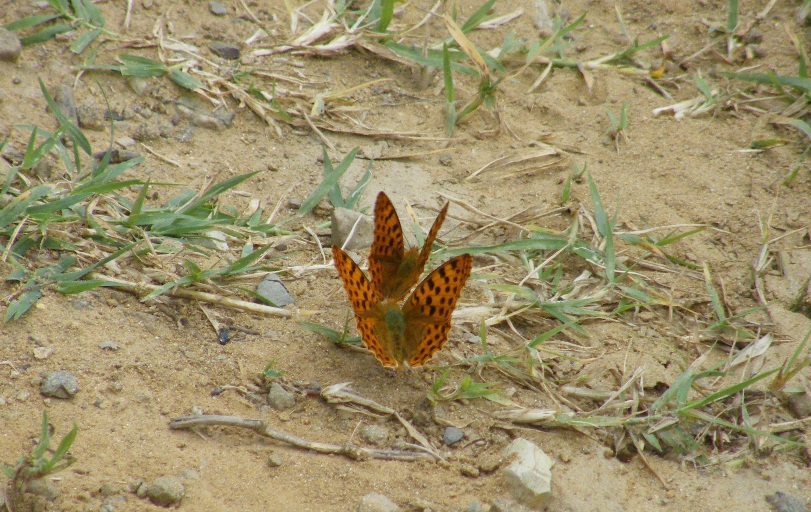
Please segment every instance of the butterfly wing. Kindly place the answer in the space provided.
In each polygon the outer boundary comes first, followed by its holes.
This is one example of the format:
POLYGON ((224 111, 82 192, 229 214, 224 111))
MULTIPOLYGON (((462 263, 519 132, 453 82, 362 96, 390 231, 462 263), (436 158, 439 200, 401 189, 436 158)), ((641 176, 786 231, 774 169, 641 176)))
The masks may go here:
POLYGON ((384 366, 389 367, 397 366, 395 362, 384 350, 379 338, 375 333, 375 328, 381 321, 377 312, 381 299, 358 265, 339 247, 333 245, 334 264, 343 283, 354 312, 359 332, 365 345, 384 366))
POLYGON ((406 324, 405 342, 409 365, 413 367, 421 366, 443 347, 446 342, 451 325, 451 317, 464 286, 471 272, 472 266, 472 258, 468 253, 451 259, 430 273, 418 286, 403 307, 406 324))
POLYGON ((369 271, 373 289, 382 295, 387 296, 383 291, 385 284, 394 281, 404 256, 404 241, 402 228, 396 210, 387 195, 381 191, 377 197, 374 212, 374 236, 369 258, 369 271))
POLYGON ((447 213, 449 205, 449 203, 446 203, 435 220, 426 238, 423 246, 417 258, 415 267, 416 273, 415 280, 421 275, 431 253, 433 244, 443 223, 447 213))

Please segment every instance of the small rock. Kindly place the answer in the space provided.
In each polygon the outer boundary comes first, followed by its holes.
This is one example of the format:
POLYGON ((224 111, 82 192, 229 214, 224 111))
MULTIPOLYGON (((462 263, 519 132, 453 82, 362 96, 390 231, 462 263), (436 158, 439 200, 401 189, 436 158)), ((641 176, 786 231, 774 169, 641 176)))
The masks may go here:
POLYGON ((99 343, 98 347, 103 350, 107 350, 116 351, 120 349, 120 346, 114 341, 110 340, 106 340, 99 343))
POLYGON ((56 89, 53 98, 55 102, 63 114, 76 125, 78 125, 78 113, 72 88, 66 85, 59 85, 56 89))
POLYGON ((772 507, 775 512, 809 512, 803 501, 803 500, 788 494, 780 492, 776 492, 775 494, 766 496, 765 499, 772 507))
POLYGON ((60 496, 61 493, 52 482, 41 479, 30 480, 26 485, 25 492, 44 498, 49 501, 53 501, 60 496))
POLYGON ((44 360, 48 358, 54 351, 54 347, 35 347, 33 350, 33 355, 35 359, 40 360, 44 360))
POLYGON ((227 9, 222 3, 215 1, 210 1, 209 4, 209 9, 211 13, 217 16, 222 16, 227 14, 227 9))
POLYGON ((796 418, 801 419, 811 417, 811 396, 806 392, 799 393, 787 393, 786 397, 787 399, 789 409, 796 418))
POLYGON ((371 493, 373 494, 368 494, 362 497, 357 509, 357 512, 400 512, 402 509, 394 502, 384 495, 371 493))
POLYGON ((470 503, 465 512, 483 512, 483 505, 475 501, 470 503))
POLYGON ((384 141, 380 141, 372 145, 362 146, 360 150, 360 155, 368 159, 372 160, 376 160, 382 157, 385 150, 388 149, 388 144, 384 141))
POLYGON ((145 482, 141 481, 139 485, 136 488, 135 493, 137 497, 142 498, 142 499, 147 497, 147 493, 149 489, 150 485, 145 482))
POLYGON ((147 89, 149 85, 149 80, 145 78, 141 77, 129 76, 127 79, 127 83, 131 90, 138 96, 143 96, 147 89))
POLYGON ((79 390, 77 378, 70 372, 63 370, 59 370, 48 375, 43 381, 40 387, 40 391, 43 395, 57 398, 66 399, 73 397, 79 390))
POLYGON ((117 506, 121 506, 125 511, 124 505, 126 504, 126 498, 123 496, 117 495, 115 496, 111 496, 105 500, 101 507, 99 508, 99 512, 115 512, 117 506))
POLYGON ((22 48, 21 42, 14 33, 1 26, 0 27, 0 61, 12 62, 16 62, 21 54, 22 48))
POLYGON ((474 466, 470 464, 462 464, 460 468, 460 473, 464 476, 474 478, 479 477, 480 473, 479 469, 474 466))
POLYGON ((258 295, 277 307, 283 307, 290 304, 294 304, 295 300, 289 293, 282 281, 276 274, 270 273, 259 283, 256 291, 258 295))
POLYGON ((452 164, 452 157, 449 153, 444 153, 439 156, 439 161, 440 165, 448 167, 452 164))
POLYGON ((270 406, 278 410, 286 410, 295 406, 296 402, 295 395, 285 389, 278 382, 273 382, 268 393, 267 401, 270 406))
POLYGON ((496 498, 492 503, 490 507, 489 512, 529 512, 527 508, 520 504, 510 499, 506 498, 496 498))
POLYGON ((227 242, 227 236, 223 231, 217 230, 209 230, 202 234, 205 236, 189 238, 196 244, 201 247, 222 252, 226 252, 229 250, 229 246, 227 242))
POLYGON ((108 126, 106 119, 105 121, 103 110, 99 108, 94 102, 85 102, 77 107, 77 114, 79 126, 86 129, 94 131, 104 131, 108 126))
POLYGON ((175 104, 178 114, 189 121, 192 125, 216 131, 223 131, 229 127, 233 120, 234 114, 223 109, 216 110, 212 112, 198 102, 198 100, 183 96, 175 104))
POLYGON ((332 213, 332 221, 331 226, 332 230, 331 241, 332 245, 338 246, 348 250, 353 250, 364 249, 371 246, 373 239, 374 223, 370 217, 348 209, 342 208, 335 208, 332 213))
POLYGON ((450 426, 445 429, 443 436, 443 441, 446 446, 451 446, 457 443, 462 440, 464 436, 464 432, 460 429, 456 427, 450 426))
POLYGON ((551 498, 551 469, 555 462, 538 447, 526 439, 517 438, 503 451, 503 456, 512 462, 501 471, 513 488, 513 495, 518 502, 539 510, 545 509, 551 498))
POLYGON ((137 144, 135 140, 128 136, 122 136, 115 139, 115 142, 121 146, 125 148, 128 148, 136 145, 137 144))
POLYGON ((155 504, 160 506, 167 507, 178 504, 185 495, 185 488, 178 478, 170 477, 157 477, 148 487, 146 491, 146 496, 155 504))
MULTIPOLYGON (((110 155, 109 164, 115 164, 130 160, 141 156, 139 153, 127 150, 111 149, 109 151, 110 155)), ((93 153, 94 158, 98 161, 101 161, 106 155, 107 151, 93 153)))
POLYGON ((378 425, 365 425, 360 432, 361 439, 370 444, 376 446, 382 446, 388 441, 389 433, 387 429, 378 425))
POLYGON ((280 467, 283 463, 283 459, 277 454, 273 453, 268 456, 267 461, 267 465, 272 468, 280 467))
POLYGON ((213 42, 209 48, 216 55, 224 59, 229 60, 235 60, 239 59, 241 54, 238 46, 231 44, 223 42, 213 42))
POLYGON ((742 38, 742 42, 747 45, 752 44, 758 44, 762 42, 764 37, 763 32, 756 28, 752 28, 744 34, 742 38))
POLYGON ((104 483, 99 490, 99 495, 105 498, 113 495, 118 493, 119 489, 115 486, 109 483, 104 483))

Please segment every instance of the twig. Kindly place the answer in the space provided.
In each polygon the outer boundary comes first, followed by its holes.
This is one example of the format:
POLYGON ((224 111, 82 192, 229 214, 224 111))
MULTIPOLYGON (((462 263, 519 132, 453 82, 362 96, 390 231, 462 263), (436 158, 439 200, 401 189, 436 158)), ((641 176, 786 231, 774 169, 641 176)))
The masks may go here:
POLYGON ((425 460, 433 460, 433 457, 425 453, 396 450, 388 450, 365 448, 349 444, 339 445, 309 441, 269 427, 263 421, 247 419, 233 416, 211 415, 177 417, 170 421, 169 428, 173 430, 190 429, 203 426, 226 426, 243 428, 251 430, 262 436, 286 443, 295 447, 324 454, 342 455, 353 460, 363 460, 368 458, 386 460, 412 461, 425 460))
POLYGON ((181 167, 180 163, 163 156, 158 153, 146 144, 141 143, 142 147, 143 147, 151 154, 159 159, 176 167, 181 167))
MULTIPOLYGON (((221 296, 212 293, 175 288, 167 291, 166 295, 173 297, 191 299, 255 313, 289 318, 293 317, 293 311, 221 296)), ((157 290, 159 286, 143 283, 135 283, 96 273, 91 273, 93 278, 107 281, 112 287, 139 295, 157 290)))

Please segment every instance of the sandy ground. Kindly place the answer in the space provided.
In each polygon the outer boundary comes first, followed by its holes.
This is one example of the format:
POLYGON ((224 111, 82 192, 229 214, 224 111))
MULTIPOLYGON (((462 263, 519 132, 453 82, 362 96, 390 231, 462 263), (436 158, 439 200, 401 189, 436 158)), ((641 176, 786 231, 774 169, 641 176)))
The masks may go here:
MULTIPOLYGON (((0 459, 10 463, 32 446, 45 408, 60 437, 75 421, 81 430, 72 451, 78 462, 57 476, 61 494, 48 510, 160 510, 131 492, 132 482, 166 475, 180 478, 186 487, 183 510, 355 510, 363 494, 382 493, 408 510, 461 510, 511 495, 499 471, 466 477, 463 470, 499 453, 514 436, 532 440, 554 459, 552 511, 643 510, 771 510, 764 497, 783 491, 811 504, 811 478, 807 458, 795 450, 758 454, 746 443, 719 449, 700 447, 718 463, 704 466, 694 457, 647 455, 649 469, 637 455, 623 462, 612 455, 609 434, 509 426, 491 417, 498 407, 483 400, 442 402, 432 408, 425 398, 429 383, 460 356, 474 356, 481 347, 464 341, 478 332, 478 318, 456 322, 446 349, 411 379, 383 369, 371 356, 335 346, 325 338, 301 328, 295 320, 316 321, 340 330, 350 308, 336 274, 304 226, 322 235, 330 212, 319 208, 296 225, 296 235, 269 253, 278 267, 306 266, 305 271, 281 273, 296 302, 294 320, 211 308, 222 322, 254 330, 223 346, 197 304, 171 299, 162 308, 119 291, 103 290, 67 297, 51 291, 21 320, 0 326, 0 459), (443 453, 448 463, 357 460, 296 449, 232 428, 207 428, 194 433, 168 430, 169 419, 196 411, 261 419, 273 427, 313 441, 364 444, 357 434, 367 425, 381 425, 390 436, 388 446, 409 438, 396 422, 340 410, 304 390, 349 381, 357 393, 402 413, 443 453), (279 412, 242 393, 272 360, 298 398, 295 408, 279 412), (44 398, 38 391, 43 374, 68 369, 78 377, 81 391, 71 400, 44 398), (448 423, 463 428, 466 438, 457 448, 442 446, 442 433, 448 423), (33 357, 37 346, 54 349, 44 360, 33 357), (100 349, 103 341, 115 341, 118 351, 100 349)), ((799 2, 779 2, 755 27, 763 34, 755 58, 743 61, 740 50, 727 60, 722 42, 680 67, 677 63, 702 49, 710 39, 705 21, 724 24, 724 2, 623 2, 626 30, 642 42, 666 34, 671 52, 661 84, 675 99, 666 99, 641 77, 609 67, 591 70, 591 88, 575 69, 555 69, 534 92, 526 92, 544 69, 538 65, 500 85, 497 119, 482 108, 445 141, 441 73, 421 88, 421 77, 404 66, 356 50, 319 58, 285 55, 250 59, 244 67, 303 78, 332 91, 383 78, 388 80, 351 96, 358 119, 382 131, 430 133, 434 140, 413 141, 325 133, 339 159, 357 144, 369 151, 382 141, 390 154, 446 150, 410 160, 377 160, 360 206, 371 206, 379 189, 387 191, 405 220, 409 202, 426 230, 447 195, 503 219, 529 208, 535 226, 559 231, 568 227, 572 214, 555 210, 572 161, 587 168, 623 231, 671 225, 703 224, 708 228, 671 246, 676 256, 711 269, 732 314, 759 306, 750 271, 766 236, 784 264, 763 278, 770 309, 746 317, 775 336, 775 345, 758 363, 763 370, 780 366, 811 326, 808 317, 787 310, 811 272, 809 241, 811 168, 805 162, 790 186, 781 185, 808 141, 753 111, 739 97, 701 117, 653 116, 654 109, 699 96, 692 79, 700 75, 722 91, 739 87, 718 74, 753 66, 797 76, 797 55, 785 31, 786 26, 808 44, 811 32, 793 20, 799 2), (510 175, 520 167, 471 174, 497 158, 530 152, 544 141, 565 152, 561 164, 510 175), (607 110, 616 114, 629 101, 628 137, 617 145, 608 135, 607 110), (761 152, 748 151, 754 139, 787 139, 789 143, 761 152)), ((37 83, 73 86, 77 103, 104 106, 101 84, 114 110, 140 113, 117 124, 117 137, 166 126, 163 135, 145 142, 160 159, 140 145, 133 148, 148 158, 130 177, 200 186, 206 178, 262 171, 240 189, 270 209, 281 200, 280 219, 296 214, 289 203, 303 200, 322 179, 322 140, 309 130, 282 126, 282 138, 247 109, 229 101, 234 123, 222 132, 175 123, 174 101, 184 93, 166 80, 155 80, 138 96, 120 76, 87 72, 77 82, 74 67, 82 62, 62 40, 26 47, 17 63, 0 63, 0 135, 21 152, 29 135, 16 125, 53 126, 37 83)), ((672 382, 686 364, 709 350, 716 361, 730 349, 696 333, 710 318, 703 280, 689 273, 661 278, 678 298, 697 297, 692 325, 662 308, 629 315, 621 322, 588 322, 589 338, 578 339, 592 357, 577 370, 599 382, 610 381, 611 372, 646 371, 646 386, 672 382)), ((202 48, 207 59, 211 41, 244 42, 256 29, 237 2, 227 4, 228 15, 213 16, 206 3, 154 0, 134 10, 127 39, 107 43, 97 57, 99 64, 124 51, 156 57, 155 49, 123 48, 148 40, 159 16, 174 37, 202 48)), ((570 1, 559 7, 572 18, 587 12, 586 22, 573 33, 571 57, 586 61, 627 48, 612 2, 570 1)), ((498 45, 509 29, 520 38, 536 38, 537 5, 531 2, 496 3, 495 15, 523 7, 523 14, 505 26, 470 36, 485 49, 498 45)), ((248 3, 280 45, 289 33, 289 19, 282 2, 248 3)), ((453 202, 441 239, 450 243, 488 221, 453 202)), ((460 309, 484 302, 488 258, 475 258, 474 277, 461 298, 460 309)), ((548 396, 503 380, 514 401, 530 407, 555 407, 548 396)), ((0 24, 40 12, 28 2, 5 1, 0 9, 0 24)), ((470 242, 482 245, 515 239, 517 231, 499 225, 470 242)), ((545 317, 515 326, 526 340, 556 325, 545 317)), ((126 13, 119 3, 102 3, 109 26, 119 29, 126 13)), ((509 328, 502 324, 491 335, 493 352, 510 350, 509 328)), ((751 25, 767 2, 742 6, 740 26, 751 25)), ((106 131, 87 131, 96 151, 109 144, 106 131)), ((354 184, 368 163, 359 159, 342 181, 354 184)), ((572 189, 575 202, 589 203, 588 187, 582 181, 572 189)), ((475 92, 475 83, 459 80, 457 95, 466 99, 475 92)), ((408 7, 413 18, 431 6, 420 2, 408 7)), ((458 11, 470 14, 479 4, 463 0, 458 11)), ((567 362, 556 361, 553 371, 571 375, 567 362)), ((658 46, 639 59, 664 59, 658 46)), ((229 193, 225 199, 244 205, 247 197, 229 193)), ((464 369, 455 367, 449 379, 457 383, 464 369)), ((4 297, 15 289, 10 282, 2 287, 4 297)), ((0 263, 3 276, 13 267, 0 263)))

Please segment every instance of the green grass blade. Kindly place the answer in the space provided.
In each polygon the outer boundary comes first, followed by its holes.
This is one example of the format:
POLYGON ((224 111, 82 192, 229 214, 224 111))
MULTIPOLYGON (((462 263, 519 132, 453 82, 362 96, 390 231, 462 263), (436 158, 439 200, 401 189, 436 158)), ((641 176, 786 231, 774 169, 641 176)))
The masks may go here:
POLYGON ((304 215, 309 212, 336 186, 343 175, 349 168, 360 148, 356 147, 350 151, 333 172, 322 181, 309 197, 305 199, 298 211, 298 215, 304 215))
POLYGON ((357 185, 348 195, 344 203, 344 208, 353 209, 358 202, 361 194, 368 184, 371 178, 373 161, 369 161, 367 168, 357 185))
POLYGON ((48 22, 61 17, 59 14, 43 14, 41 15, 36 15, 25 17, 19 20, 6 24, 5 28, 11 32, 25 29, 48 22))
POLYGON ((446 100, 445 108, 446 122, 446 132, 448 136, 452 136, 454 128, 457 122, 457 115, 455 101, 455 95, 452 70, 447 43, 443 43, 443 75, 446 100))
POLYGON ((487 0, 484 4, 477 9, 466 21, 461 27, 462 32, 466 33, 475 29, 484 21, 488 13, 495 3, 495 0, 487 0))
POLYGON ((728 8, 726 30, 727 34, 731 34, 737 29, 738 23, 738 0, 728 0, 728 8))
POLYGON ((158 77, 163 76, 169 73, 169 69, 162 62, 139 56, 126 54, 122 54, 117 57, 123 64, 118 68, 122 75, 129 76, 134 76, 144 78, 158 77))
POLYGON ((99 28, 103 28, 105 26, 106 22, 101 12, 92 0, 82 0, 82 3, 89 20, 93 25, 99 28))
POLYGON ((7 322, 11 320, 17 320, 33 306, 42 296, 42 294, 38 287, 37 287, 23 293, 9 304, 4 317, 4 322, 7 322))
POLYGON ((193 91, 204 88, 203 83, 187 73, 178 69, 173 69, 171 72, 169 77, 171 81, 184 88, 193 91))
POLYGON ((87 47, 101 35, 103 29, 96 29, 84 33, 78 37, 70 47, 70 50, 77 55, 82 53, 87 47))
MULTIPOLYGON (((347 208, 338 183, 336 182, 334 186, 329 190, 328 195, 331 204, 335 207, 347 208)), ((322 154, 325 180, 334 172, 334 167, 327 152, 326 146, 322 146, 322 154)))
POLYGON ((32 35, 21 38, 20 43, 24 46, 35 44, 47 41, 53 38, 57 35, 65 33, 74 29, 71 24, 57 24, 43 29, 32 35))
POLYGON ((248 173, 230 178, 211 186, 202 194, 198 198, 181 209, 178 213, 185 213, 190 214, 205 204, 213 198, 239 185, 259 173, 261 171, 256 171, 248 173))
POLYGON ((394 0, 381 0, 381 11, 377 29, 378 32, 385 33, 393 19, 394 9, 394 0))
MULTIPOLYGON (((50 95, 42 80, 38 79, 41 90, 50 110, 56 117, 60 123, 60 129, 65 129, 68 134, 77 146, 81 148, 87 155, 92 155, 92 150, 89 141, 81 130, 73 122, 68 119, 50 95)), ((79 165, 78 160, 75 164, 79 165)))

